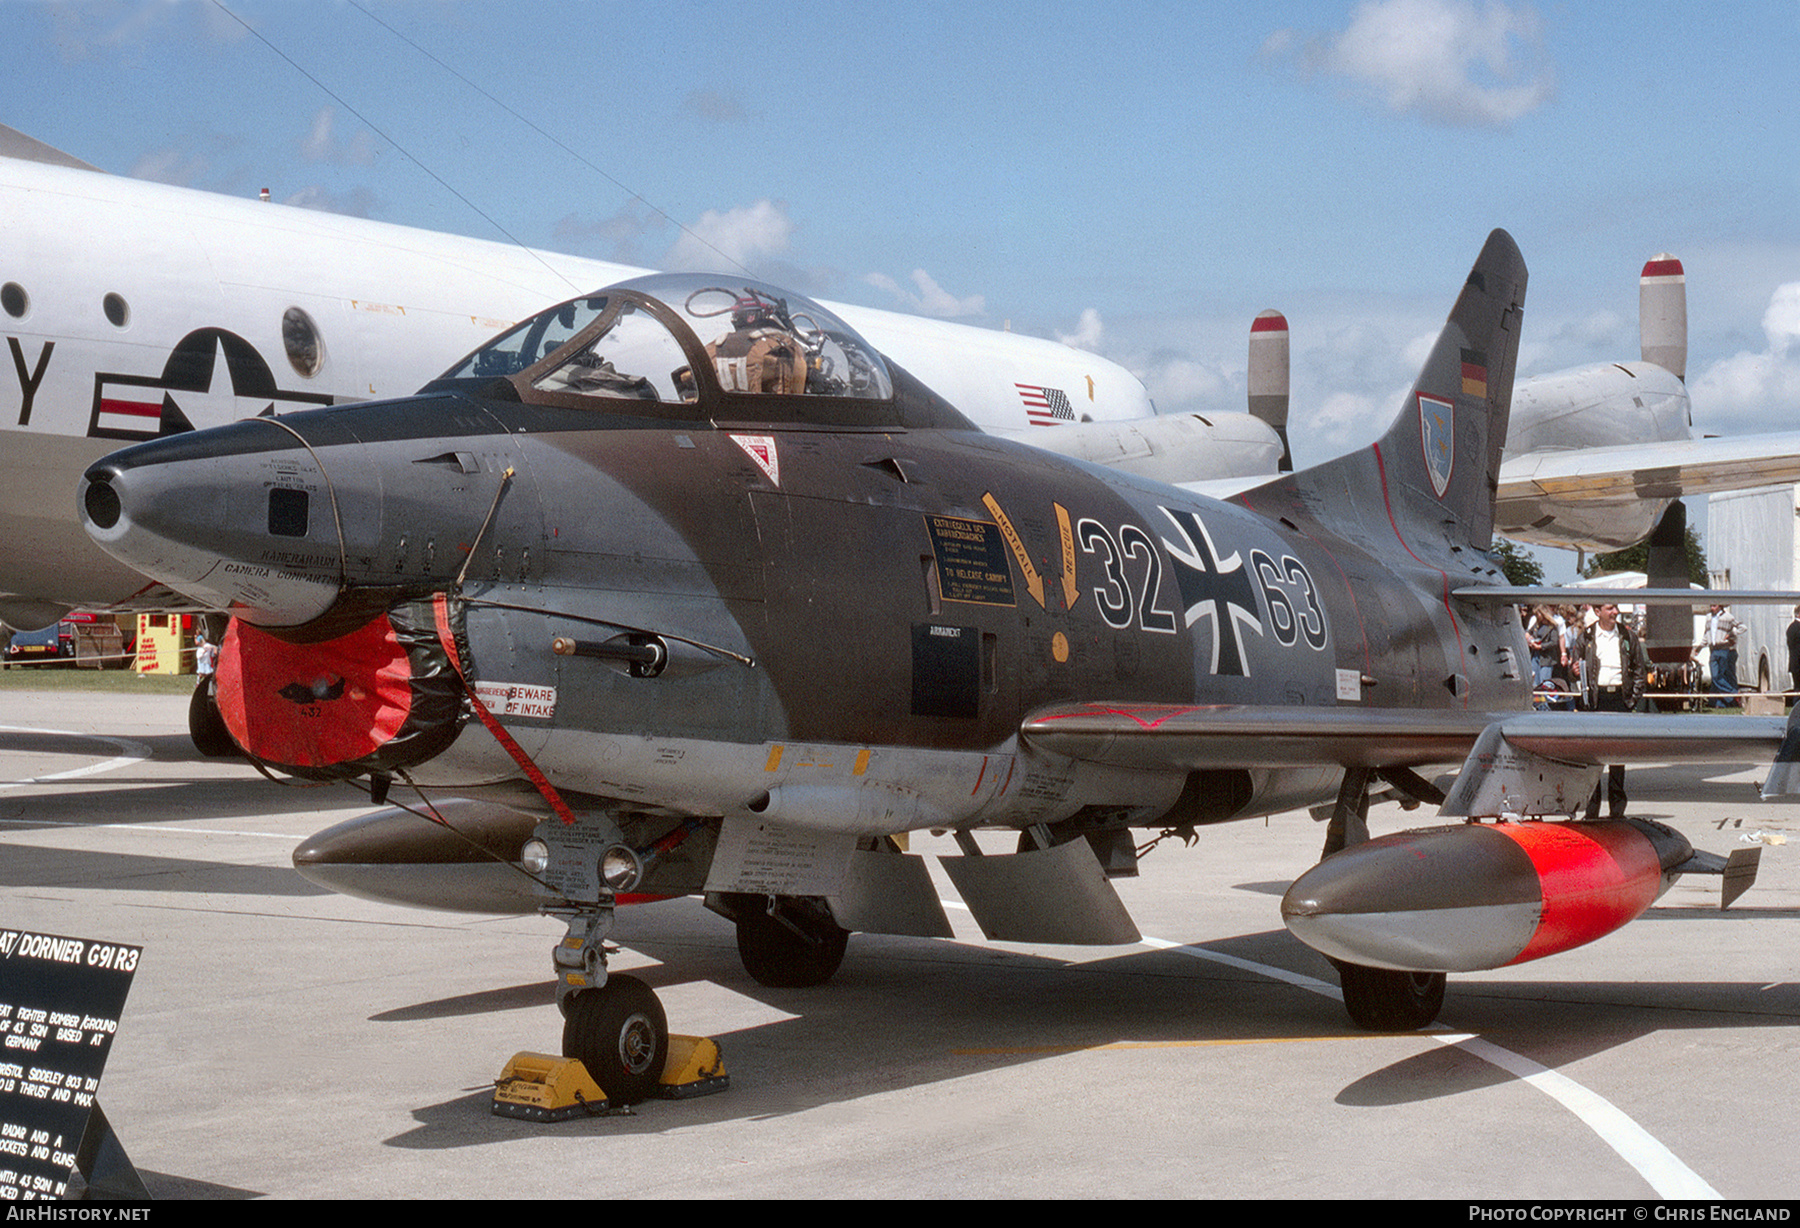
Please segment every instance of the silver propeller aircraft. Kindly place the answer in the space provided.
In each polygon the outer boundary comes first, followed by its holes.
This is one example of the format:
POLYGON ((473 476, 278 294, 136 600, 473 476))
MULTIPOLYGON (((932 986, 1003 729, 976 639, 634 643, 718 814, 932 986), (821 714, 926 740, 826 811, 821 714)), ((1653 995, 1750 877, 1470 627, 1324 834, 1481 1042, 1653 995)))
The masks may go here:
POLYGON ((1351 1016, 1367 1027, 1419 1027, 1437 1015, 1448 972, 1532 959, 1597 937, 1633 918, 1684 871, 1740 872, 1652 822, 1526 822, 1579 809, 1605 763, 1768 752, 1783 722, 1532 713, 1523 633, 1488 550, 1522 316, 1526 269, 1511 238, 1497 230, 1485 245, 1413 390, 1376 445, 1219 501, 988 435, 822 306, 742 278, 658 275, 617 284, 542 312, 483 346, 412 398, 283 413, 141 443, 96 461, 80 484, 81 521, 100 548, 200 605, 233 614, 219 668, 219 705, 232 738, 260 764, 311 778, 368 776, 378 798, 398 779, 438 798, 439 827, 397 807, 321 832, 295 853, 303 874, 350 893, 426 906, 551 914, 568 927, 553 953, 567 1054, 584 1060, 610 1096, 641 1098, 660 1073, 668 1028, 650 989, 605 967, 617 907, 648 898, 697 893, 734 924, 745 969, 764 984, 818 984, 836 971, 851 930, 949 936, 930 878, 893 837, 918 828, 954 831, 965 855, 943 861, 984 932, 996 939, 1123 943, 1137 932, 1107 877, 1133 870, 1136 829, 1176 831, 1337 799, 1325 858, 1283 901, 1291 929, 1338 963, 1351 1016), (1369 841, 1363 816, 1376 779, 1470 823, 1369 841), (977 829, 1017 832, 1018 853, 983 853, 977 829), (1447 799, 1415 769, 1462 763, 1447 799))

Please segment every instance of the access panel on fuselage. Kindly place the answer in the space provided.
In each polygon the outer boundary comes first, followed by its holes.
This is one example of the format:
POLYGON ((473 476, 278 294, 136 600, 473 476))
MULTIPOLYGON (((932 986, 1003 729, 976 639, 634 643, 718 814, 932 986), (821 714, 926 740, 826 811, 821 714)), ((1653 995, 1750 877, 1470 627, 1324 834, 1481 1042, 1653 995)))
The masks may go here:
POLYGON ((631 631, 670 637, 672 661, 657 677, 634 678, 621 666, 588 657, 558 657, 555 665, 568 719, 578 727, 667 736, 704 736, 760 742, 775 714, 765 675, 754 659, 765 622, 764 548, 748 495, 764 475, 750 457, 717 431, 603 430, 538 436, 538 444, 563 454, 555 463, 538 466, 544 476, 545 532, 543 592, 531 602, 567 616, 549 620, 552 634, 597 642, 631 631))
POLYGON ((765 544, 766 630, 758 652, 788 718, 784 737, 905 745, 973 748, 996 745, 1016 732, 1020 705, 1018 686, 1019 598, 1011 562, 995 525, 979 504, 972 509, 946 494, 939 482, 943 471, 920 453, 913 437, 787 433, 772 437, 769 445, 779 460, 779 478, 751 496, 765 544))
POLYGON ((752 501, 767 544, 768 640, 761 651, 796 729, 789 736, 837 737, 918 745, 992 746, 1009 738, 1026 710, 1064 700, 1166 703, 1331 702, 1336 688, 1331 623, 1319 585, 1293 545, 1248 513, 976 435, 919 432, 904 436, 778 436, 781 485, 756 492, 752 501))

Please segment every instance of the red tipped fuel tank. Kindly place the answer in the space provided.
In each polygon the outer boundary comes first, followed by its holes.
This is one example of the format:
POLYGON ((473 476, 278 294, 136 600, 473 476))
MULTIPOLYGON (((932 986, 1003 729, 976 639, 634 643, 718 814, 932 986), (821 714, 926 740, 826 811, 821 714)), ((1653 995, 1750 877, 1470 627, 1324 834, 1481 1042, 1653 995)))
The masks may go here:
POLYGON ((1332 855, 1294 882, 1282 900, 1283 920, 1297 937, 1329 957, 1366 966, 1415 971, 1471 971, 1530 961, 1593 941, 1641 915, 1674 881, 1673 869, 1693 856, 1690 844, 1679 832, 1642 820, 1470 824, 1415 830, 1375 839, 1332 855))

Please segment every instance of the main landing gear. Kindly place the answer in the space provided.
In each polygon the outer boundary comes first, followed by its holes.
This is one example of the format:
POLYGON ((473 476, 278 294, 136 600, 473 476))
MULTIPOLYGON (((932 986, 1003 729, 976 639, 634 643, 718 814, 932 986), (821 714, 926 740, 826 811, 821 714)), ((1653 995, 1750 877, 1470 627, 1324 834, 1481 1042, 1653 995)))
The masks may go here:
POLYGON ((1332 960, 1338 972, 1346 1009, 1358 1027, 1375 1032, 1416 1031, 1434 1022, 1442 1007, 1447 985, 1445 973, 1417 972, 1369 967, 1332 960))
MULTIPOLYGON (((1345 1006, 1354 1024, 1366 1030, 1381 1032, 1420 1030, 1434 1022, 1442 1008, 1448 980, 1443 972, 1420 972, 1362 966, 1333 959, 1332 964, 1338 972, 1345 1006)), ((1349 768, 1346 773, 1329 823, 1323 858, 1369 839, 1367 820, 1370 788, 1377 774, 1373 768, 1349 768)), ((1389 782, 1415 795, 1423 788, 1436 794, 1434 788, 1411 772, 1389 776, 1389 782)), ((1421 795, 1419 800, 1444 801, 1440 793, 1434 799, 1421 795)))
POLYGON ((840 966, 846 950, 849 932, 838 925, 824 899, 812 897, 771 896, 743 893, 725 893, 708 899, 709 907, 734 921, 739 955, 746 972, 760 984, 774 988, 799 988, 822 984, 830 979, 840 966))

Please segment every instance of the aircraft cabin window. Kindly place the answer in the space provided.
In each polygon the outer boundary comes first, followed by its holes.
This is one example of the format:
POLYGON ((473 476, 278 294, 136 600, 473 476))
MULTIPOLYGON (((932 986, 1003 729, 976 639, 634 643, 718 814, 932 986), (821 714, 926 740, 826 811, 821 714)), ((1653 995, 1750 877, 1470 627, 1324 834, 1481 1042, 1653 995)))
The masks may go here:
POLYGON ((0 289, 0 305, 10 317, 23 318, 29 309, 29 297, 21 286, 14 282, 6 282, 0 289))
POLYGON ((677 385, 688 369, 688 361, 677 340, 662 323, 628 302, 602 334, 548 374, 535 381, 534 387, 544 391, 674 402, 687 399, 677 385))
POLYGON ((483 346, 445 374, 442 378, 492 378, 512 375, 542 360, 591 323, 606 308, 607 299, 603 294, 565 303, 532 317, 483 346))
POLYGON ((301 377, 312 378, 318 374, 323 364, 323 352, 316 326, 310 316, 299 307, 290 307, 284 312, 281 331, 284 348, 290 365, 301 377))
POLYGON ((125 328, 129 321, 129 308, 123 297, 116 293, 107 293, 103 299, 103 312, 109 323, 118 328, 125 328))
MULTIPOLYGON (((702 340, 720 386, 727 392, 870 398, 890 398, 892 386, 880 357, 853 330, 814 302, 755 283, 732 283, 728 285, 703 285, 676 301, 702 340)), ((649 288, 684 276, 670 275, 629 283, 649 288)))

